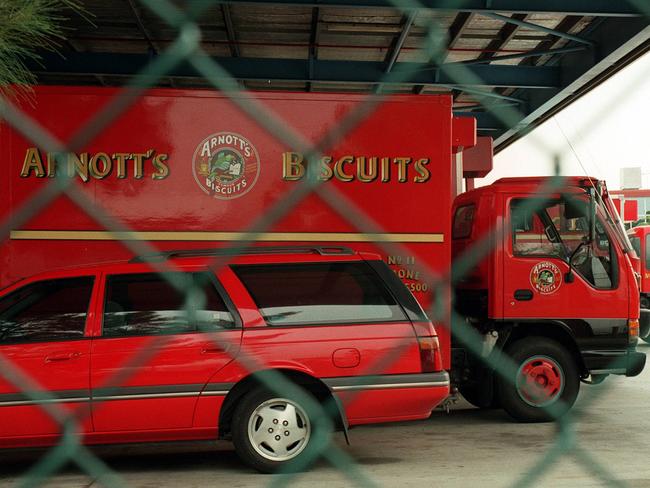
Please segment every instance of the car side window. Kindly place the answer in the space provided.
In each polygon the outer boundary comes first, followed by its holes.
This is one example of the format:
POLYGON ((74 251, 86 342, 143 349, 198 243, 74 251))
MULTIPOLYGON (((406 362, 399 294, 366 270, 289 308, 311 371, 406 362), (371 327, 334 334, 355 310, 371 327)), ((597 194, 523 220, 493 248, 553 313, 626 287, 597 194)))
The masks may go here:
POLYGON ((367 263, 353 262, 349 263, 317 263, 281 265, 245 265, 233 266, 233 269, 248 290, 268 324, 282 326, 385 322, 406 320, 405 314, 381 279, 367 263))
POLYGON ((186 273, 175 272, 162 274, 154 273, 112 275, 107 277, 103 319, 103 337, 137 336, 186 333, 200 331, 210 331, 235 327, 235 321, 218 292, 209 272, 186 273))
POLYGON ((87 315, 95 277, 80 277, 78 278, 46 280, 27 285, 0 299, 0 344, 71 340, 83 338, 87 315))

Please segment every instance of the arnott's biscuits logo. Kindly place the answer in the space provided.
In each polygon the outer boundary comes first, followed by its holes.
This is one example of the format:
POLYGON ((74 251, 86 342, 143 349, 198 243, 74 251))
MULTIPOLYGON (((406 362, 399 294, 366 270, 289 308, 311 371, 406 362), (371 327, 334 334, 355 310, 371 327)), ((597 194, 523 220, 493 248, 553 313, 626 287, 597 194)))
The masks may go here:
POLYGON ((254 146, 243 136, 228 132, 221 132, 207 137, 196 148, 192 161, 194 178, 204 192, 219 199, 233 199, 241 196, 248 192, 256 183, 260 170, 259 156, 254 146))
POLYGON ((562 275, 558 266, 551 262, 547 261, 537 263, 532 269, 530 277, 531 285, 541 294, 550 294, 555 292, 560 287, 562 280, 562 275))

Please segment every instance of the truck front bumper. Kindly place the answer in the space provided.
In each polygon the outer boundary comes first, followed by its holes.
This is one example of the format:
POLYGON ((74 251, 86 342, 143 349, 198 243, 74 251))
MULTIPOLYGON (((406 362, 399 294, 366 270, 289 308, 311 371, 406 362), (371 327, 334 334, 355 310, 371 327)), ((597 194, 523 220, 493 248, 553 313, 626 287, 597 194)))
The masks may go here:
POLYGON ((593 375, 614 374, 625 375, 629 377, 636 376, 643 370, 646 362, 646 354, 633 350, 628 351, 595 351, 583 352, 583 356, 588 372, 593 375))

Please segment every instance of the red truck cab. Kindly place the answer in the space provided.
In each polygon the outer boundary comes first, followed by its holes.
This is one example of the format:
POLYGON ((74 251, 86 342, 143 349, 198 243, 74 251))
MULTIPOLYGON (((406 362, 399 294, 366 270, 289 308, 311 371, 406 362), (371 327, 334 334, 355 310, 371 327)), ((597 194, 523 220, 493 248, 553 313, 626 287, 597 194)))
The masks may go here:
POLYGON ((456 197, 453 210, 452 251, 454 262, 469 269, 454 282, 456 297, 455 309, 486 339, 483 352, 466 352, 459 330, 455 330, 453 357, 466 357, 465 368, 455 368, 461 391, 471 402, 483 407, 499 403, 512 415, 523 420, 542 419, 548 415, 544 407, 559 401, 570 407, 577 395, 580 379, 599 379, 608 374, 637 375, 644 366, 645 356, 634 351, 639 325, 638 287, 634 271, 636 256, 615 212, 604 183, 591 178, 571 177, 555 183, 549 178, 506 178, 456 197), (479 366, 487 361, 493 364, 495 351, 503 351, 514 361, 512 378, 492 374, 492 368, 479 366))
POLYGON ((650 308, 650 260, 648 254, 650 250, 650 225, 644 225, 631 228, 628 232, 629 238, 640 260, 639 277, 640 304, 642 309, 646 309, 650 308))

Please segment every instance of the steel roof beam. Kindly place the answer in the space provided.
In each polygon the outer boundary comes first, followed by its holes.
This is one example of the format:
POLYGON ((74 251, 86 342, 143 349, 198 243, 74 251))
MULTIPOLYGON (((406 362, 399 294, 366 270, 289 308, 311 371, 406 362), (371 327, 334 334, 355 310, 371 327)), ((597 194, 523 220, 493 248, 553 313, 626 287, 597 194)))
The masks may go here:
MULTIPOLYGON (((313 62, 317 59, 318 55, 318 47, 317 47, 319 31, 319 23, 320 11, 318 7, 314 7, 312 10, 311 26, 310 35, 309 49, 310 77, 311 79, 313 72, 313 62)), ((306 88, 308 92, 312 92, 312 83, 308 81, 306 88)))
POLYGON ((502 49, 505 45, 513 39, 519 26, 515 21, 523 21, 529 16, 526 14, 514 14, 512 18, 508 17, 505 18, 514 21, 511 23, 506 23, 499 31, 495 39, 492 40, 487 46, 485 51, 479 55, 478 60, 485 61, 490 61, 495 57, 495 53, 502 49))
POLYGON ((477 128, 479 132, 502 132, 506 129, 499 120, 489 112, 470 112, 454 111, 454 116, 467 117, 474 117, 477 121, 477 128))
POLYGON ((466 61, 453 64, 461 64, 465 66, 490 63, 496 61, 500 61, 516 59, 521 59, 532 58, 549 55, 564 54, 585 51, 590 49, 588 46, 584 45, 580 46, 543 50, 537 50, 500 56, 496 56, 489 58, 466 61))
MULTIPOLYGON (((410 83, 414 84, 452 86, 457 88, 477 86, 557 89, 561 87, 560 70, 555 67, 539 66, 529 67, 506 65, 484 65, 460 66, 456 63, 444 65, 444 69, 427 67, 421 63, 399 62, 394 64, 393 73, 405 72, 401 80, 385 80, 385 62, 373 62, 294 59, 214 57, 217 62, 236 79, 245 80, 358 83, 378 84, 410 83), (461 81, 468 71, 480 81, 466 84, 461 81)), ((79 53, 69 52, 63 54, 44 53, 40 62, 30 62, 29 66, 36 73, 55 73, 105 75, 133 75, 145 67, 149 60, 148 55, 113 53, 79 53)), ((193 68, 183 64, 169 71, 166 76, 197 78, 197 73, 193 68)))
POLYGON ((235 32, 234 26, 231 13, 230 6, 228 3, 222 3, 221 6, 222 13, 226 30, 226 33, 232 57, 240 57, 241 55, 235 32))
POLYGON ((527 113, 517 124, 505 131, 495 139, 495 150, 501 150, 509 144, 521 137, 563 108, 568 104, 602 82, 630 62, 650 50, 650 21, 646 18, 635 18, 631 19, 613 18, 603 22, 589 33, 589 39, 595 42, 598 48, 590 51, 591 55, 587 56, 582 53, 569 53, 558 58, 558 62, 552 65, 561 70, 562 88, 553 90, 538 90, 522 93, 516 92, 515 96, 519 96, 526 99, 527 113))
MULTIPOLYGON (((438 59, 431 59, 428 66, 434 66, 443 63, 448 56, 450 51, 457 43, 460 39, 464 30, 472 20, 475 14, 463 12, 457 15, 448 30, 446 52, 438 59)), ((414 88, 414 93, 420 94, 425 90, 425 85, 419 85, 414 88)))
POLYGON ((498 20, 521 27, 525 27, 552 35, 570 40, 591 46, 595 43, 591 41, 562 31, 552 29, 520 19, 515 16, 511 17, 493 13, 485 13, 484 16, 498 20))
MULTIPOLYGON (((631 1, 625 0, 419 0, 417 7, 440 11, 451 11, 476 13, 505 12, 528 14, 539 13, 549 13, 569 15, 622 17, 637 16, 641 15, 639 11, 631 1)), ((329 6, 346 7, 369 7, 396 8, 395 0, 232 0, 231 3, 248 3, 299 6, 312 6, 325 7, 329 6)))
POLYGON ((141 33, 147 42, 152 53, 157 54, 159 50, 154 44, 143 22, 139 12, 133 0, 127 0, 133 14, 135 18, 138 29, 141 33))
MULTIPOLYGON (((408 36, 417 14, 415 9, 402 18, 402 26, 400 34, 394 41, 392 47, 387 54, 385 61, 386 66, 385 69, 385 73, 390 73, 394 66, 399 56, 401 50, 408 36)), ((381 91, 382 83, 375 86, 375 92, 378 93, 381 91)))
MULTIPOLYGON (((512 22, 514 23, 504 23, 503 27, 500 29, 495 39, 492 40, 488 45, 485 52, 480 54, 476 61, 490 63, 497 57, 494 53, 498 52, 508 44, 514 37, 519 27, 518 23, 512 22)), ((513 14, 512 18, 506 17, 508 19, 515 21, 524 21, 528 18, 528 14, 513 14)), ((459 98, 460 94, 454 96, 454 102, 459 98)))
MULTIPOLYGON (((570 31, 578 25, 583 18, 580 16, 567 16, 556 26, 555 30, 566 32, 570 31)), ((536 46, 535 51, 540 50, 551 50, 564 41, 560 38, 549 35, 546 39, 542 41, 536 46)), ((535 65, 539 63, 540 59, 539 57, 532 57, 523 60, 520 64, 527 65, 535 65)))

